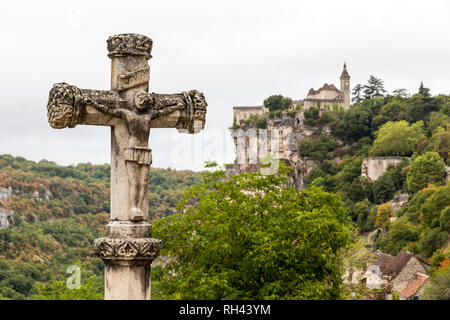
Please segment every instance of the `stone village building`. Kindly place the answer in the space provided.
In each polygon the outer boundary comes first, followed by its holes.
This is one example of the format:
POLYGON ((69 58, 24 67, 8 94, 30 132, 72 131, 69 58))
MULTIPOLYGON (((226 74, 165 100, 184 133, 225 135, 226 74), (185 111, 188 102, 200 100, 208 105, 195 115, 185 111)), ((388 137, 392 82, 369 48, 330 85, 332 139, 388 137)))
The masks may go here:
MULTIPOLYGON (((345 62, 340 78, 340 90, 336 88, 334 84, 330 84, 326 83, 320 88, 318 90, 310 89, 306 97, 302 100, 293 100, 293 107, 303 105, 303 110, 306 110, 313 106, 320 104, 321 108, 327 107, 331 108, 336 105, 346 110, 350 107, 350 77, 345 62)), ((238 125, 242 121, 246 120, 255 115, 261 116, 269 110, 263 106, 235 106, 233 109, 233 116, 234 120, 238 125)))
POLYGON ((385 286, 389 287, 391 293, 387 294, 386 299, 392 299, 392 293, 396 292, 400 300, 412 300, 419 299, 423 292, 424 286, 429 277, 425 274, 430 265, 415 255, 409 252, 401 251, 395 256, 393 256, 376 251, 375 253, 376 257, 375 261, 371 265, 367 265, 364 270, 357 270, 347 271, 344 277, 344 283, 349 284, 355 284, 360 283, 365 284, 369 287, 376 287, 380 288, 385 286))

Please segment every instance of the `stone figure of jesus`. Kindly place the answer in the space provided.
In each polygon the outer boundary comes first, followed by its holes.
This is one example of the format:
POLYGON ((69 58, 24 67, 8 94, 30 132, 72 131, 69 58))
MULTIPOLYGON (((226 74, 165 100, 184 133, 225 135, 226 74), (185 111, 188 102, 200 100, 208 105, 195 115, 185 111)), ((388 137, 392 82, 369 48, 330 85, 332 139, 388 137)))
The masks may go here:
POLYGON ((143 91, 136 93, 134 100, 134 110, 130 110, 123 108, 114 108, 98 104, 94 104, 95 108, 104 113, 120 118, 124 121, 129 134, 127 145, 124 151, 124 157, 127 168, 130 187, 129 192, 131 205, 130 206, 131 220, 144 220, 144 215, 142 208, 143 201, 146 201, 146 189, 148 185, 149 168, 152 162, 152 157, 151 150, 148 146, 148 141, 150 130, 150 123, 152 119, 156 115, 157 111, 150 108, 154 103, 152 96, 143 91))

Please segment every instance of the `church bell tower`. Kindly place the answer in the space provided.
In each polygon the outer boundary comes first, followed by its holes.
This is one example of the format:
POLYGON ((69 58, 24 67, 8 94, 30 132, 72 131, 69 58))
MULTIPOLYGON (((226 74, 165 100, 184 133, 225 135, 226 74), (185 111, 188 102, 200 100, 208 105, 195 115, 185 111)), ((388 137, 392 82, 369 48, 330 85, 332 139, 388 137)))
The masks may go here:
POLYGON ((344 101, 343 106, 346 111, 350 106, 350 76, 347 71, 346 64, 344 63, 343 69, 342 73, 340 77, 341 87, 341 91, 343 95, 343 99, 344 101))

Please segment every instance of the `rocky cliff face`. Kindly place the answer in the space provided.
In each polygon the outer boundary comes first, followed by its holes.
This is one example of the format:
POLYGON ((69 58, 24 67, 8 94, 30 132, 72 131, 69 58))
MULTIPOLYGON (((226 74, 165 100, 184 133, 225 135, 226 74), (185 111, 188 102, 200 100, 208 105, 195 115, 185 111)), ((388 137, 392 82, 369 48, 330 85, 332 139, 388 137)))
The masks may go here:
POLYGON ((0 209, 0 229, 8 228, 10 224, 10 219, 12 219, 14 215, 14 213, 12 212, 6 211, 2 209, 0 209))
POLYGON ((247 137, 245 143, 245 155, 239 155, 239 150, 237 144, 237 139, 234 139, 237 151, 235 163, 229 166, 228 170, 232 173, 259 171, 260 167, 259 160, 256 164, 249 159, 248 149, 256 147, 252 144, 257 143, 258 155, 261 148, 267 148, 266 152, 262 151, 283 162, 292 168, 290 176, 290 183, 295 186, 300 190, 304 188, 304 178, 318 162, 307 158, 299 157, 297 147, 300 139, 313 135, 319 128, 304 125, 303 111, 299 110, 294 114, 289 115, 284 112, 281 118, 277 117, 268 120, 266 129, 252 127, 242 128, 244 132, 251 130, 255 130, 258 140, 247 137), (264 136, 267 133, 267 145, 261 142, 260 138, 264 136), (277 142, 273 143, 271 138, 278 138, 277 142))
POLYGON ((0 188, 0 200, 6 201, 11 197, 12 193, 12 188, 10 187, 8 188, 0 188))
MULTIPOLYGON (((12 211, 5 210, 0 207, 0 229, 8 228, 13 218, 15 213, 12 211)), ((15 190, 10 187, 7 188, 0 188, 0 201, 7 202, 13 194, 20 195, 24 194, 19 190, 15 190)), ((40 184, 41 187, 43 187, 44 191, 43 193, 39 193, 38 191, 34 191, 31 196, 40 200, 48 200, 53 196, 49 189, 44 186, 45 185, 40 184)))

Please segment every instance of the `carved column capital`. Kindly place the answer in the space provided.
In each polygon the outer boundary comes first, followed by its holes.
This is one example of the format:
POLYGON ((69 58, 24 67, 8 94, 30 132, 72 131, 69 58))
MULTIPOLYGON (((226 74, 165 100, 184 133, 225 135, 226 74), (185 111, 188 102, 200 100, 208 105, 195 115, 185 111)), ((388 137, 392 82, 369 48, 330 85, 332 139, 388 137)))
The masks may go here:
POLYGON ((107 237, 94 240, 94 249, 95 255, 105 260, 110 260, 114 259, 119 260, 146 260, 150 262, 157 258, 159 256, 162 246, 162 241, 154 238, 111 238, 107 237))
POLYGON ((151 57, 152 43, 151 39, 143 35, 132 33, 127 34, 122 34, 110 36, 107 41, 108 57, 112 58, 118 56, 125 56, 129 55, 140 56, 144 56, 148 59, 152 58, 151 57))

